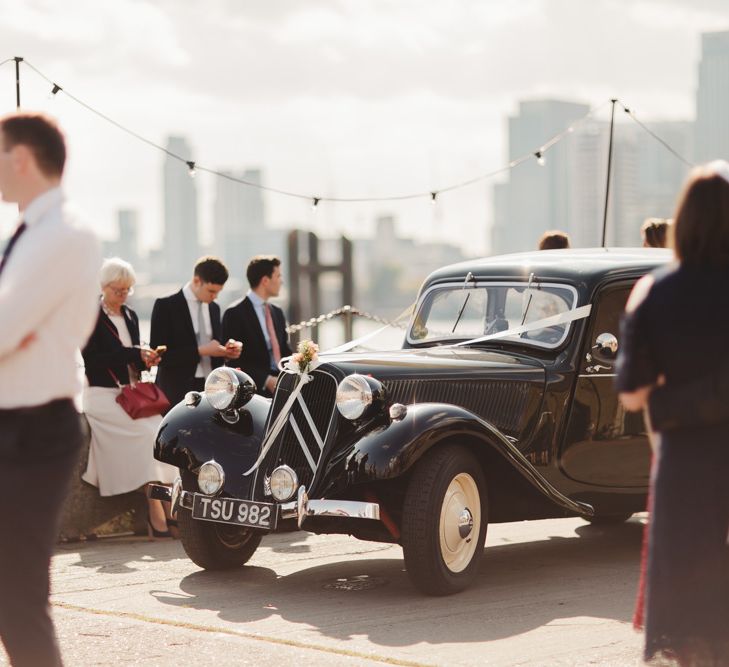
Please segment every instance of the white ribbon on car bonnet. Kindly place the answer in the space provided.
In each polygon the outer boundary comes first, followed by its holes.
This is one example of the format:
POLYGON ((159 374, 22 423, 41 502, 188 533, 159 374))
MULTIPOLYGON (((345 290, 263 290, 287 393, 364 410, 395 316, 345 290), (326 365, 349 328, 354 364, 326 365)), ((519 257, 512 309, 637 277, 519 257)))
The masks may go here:
MULTIPOLYGON (((243 473, 243 476, 247 476, 252 472, 257 469, 265 457, 286 422, 292 407, 302 390, 304 385, 314 378, 306 373, 299 374, 295 373, 300 376, 298 381, 276 419, 273 423, 263 443, 261 451, 257 459, 250 469, 243 473)), ((285 370, 282 372, 291 372, 285 370)))
POLYGON ((531 322, 527 324, 512 328, 499 332, 452 344, 453 347, 471 345, 477 343, 518 335, 527 332, 568 323, 582 319, 587 318, 591 312, 592 304, 587 305, 552 316, 531 322))
MULTIPOLYGON (((465 346, 487 341, 515 336, 527 332, 560 325, 587 318, 591 312, 592 304, 587 305, 523 325, 492 334, 452 344, 448 347, 465 346)), ((250 469, 243 474, 247 476, 257 468, 263 460, 286 422, 292 407, 302 390, 304 385, 313 379, 309 374, 300 374, 300 379, 278 415, 264 441, 259 457, 250 469)), ((344 348, 349 349, 364 340, 379 332, 379 330, 334 350, 340 352, 344 348)), ((281 369, 285 372, 292 372, 285 369, 281 369)))

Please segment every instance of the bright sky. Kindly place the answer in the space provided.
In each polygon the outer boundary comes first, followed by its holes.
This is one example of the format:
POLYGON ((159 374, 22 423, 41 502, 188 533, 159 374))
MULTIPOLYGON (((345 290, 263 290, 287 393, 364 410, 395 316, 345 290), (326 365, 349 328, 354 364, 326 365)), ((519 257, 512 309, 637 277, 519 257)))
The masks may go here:
MULTIPOLYGON (((435 190, 499 168, 507 162, 504 135, 507 115, 516 111, 518 100, 552 96, 598 106, 616 95, 643 120, 693 118, 701 31, 729 29, 729 6, 725 0, 493 0, 169 0, 0 0, 0 61, 20 55, 81 100, 160 145, 171 132, 189 137, 197 163, 216 169, 261 167, 268 186, 318 196, 369 197, 435 190)), ((130 207, 139 209, 147 246, 158 244, 161 232, 163 155, 90 114, 63 94, 49 101, 50 86, 28 68, 21 68, 22 104, 25 109, 45 109, 57 116, 67 133, 71 150, 66 189, 106 238, 114 233, 116 208, 130 207)), ((484 182, 440 197, 435 207, 425 200, 395 204, 325 204, 314 216, 309 203, 266 194, 267 215, 272 226, 298 225, 358 237, 371 234, 378 214, 395 213, 401 234, 453 241, 475 253, 487 251, 487 228, 491 221, 490 183, 484 182)), ((14 63, 0 66, 0 113, 15 109, 14 63)), ((199 174, 200 212, 205 238, 209 238, 214 178, 199 174)), ((0 234, 7 235, 15 215, 12 206, 0 205, 0 234)))

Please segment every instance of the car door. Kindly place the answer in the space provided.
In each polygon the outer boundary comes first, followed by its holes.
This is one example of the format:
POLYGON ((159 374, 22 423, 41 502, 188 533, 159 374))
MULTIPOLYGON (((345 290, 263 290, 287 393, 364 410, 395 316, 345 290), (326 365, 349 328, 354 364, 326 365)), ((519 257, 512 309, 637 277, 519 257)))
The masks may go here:
POLYGON ((561 452, 560 465, 565 474, 575 480, 602 487, 644 487, 648 484, 650 461, 650 448, 642 413, 627 413, 619 402, 614 386, 615 360, 610 354, 601 354, 596 342, 601 333, 616 337, 619 348, 620 340, 619 322, 634 281, 623 281, 603 286, 598 292, 581 356, 575 391, 561 452))

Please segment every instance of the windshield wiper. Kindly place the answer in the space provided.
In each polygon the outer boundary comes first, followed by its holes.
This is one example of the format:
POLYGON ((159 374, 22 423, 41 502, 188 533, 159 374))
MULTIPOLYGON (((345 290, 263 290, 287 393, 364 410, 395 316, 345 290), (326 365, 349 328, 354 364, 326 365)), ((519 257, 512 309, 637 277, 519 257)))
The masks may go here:
POLYGON ((520 326, 524 325, 529 308, 531 304, 532 299, 532 295, 530 290, 532 283, 534 279, 534 274, 532 271, 529 276, 528 283, 526 289, 528 296, 527 304, 523 312, 521 321, 520 326))
MULTIPOLYGON (((455 331, 462 316, 471 294, 472 293, 468 292, 461 307, 455 322, 451 331, 451 334, 455 333, 455 331)), ((473 274, 469 271, 466 276, 464 282, 462 289, 465 290, 469 282, 475 281, 473 274)))

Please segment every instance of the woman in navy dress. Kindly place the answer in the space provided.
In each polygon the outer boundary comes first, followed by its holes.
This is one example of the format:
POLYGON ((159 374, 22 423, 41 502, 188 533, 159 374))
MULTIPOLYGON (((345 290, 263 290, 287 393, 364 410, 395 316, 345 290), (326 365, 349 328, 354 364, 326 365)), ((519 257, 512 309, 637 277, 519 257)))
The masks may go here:
MULTIPOLYGON (((645 659, 680 665, 703 666, 729 665, 729 422, 699 423, 690 428, 679 427, 658 432, 658 448, 654 467, 645 599, 645 659)), ((683 385, 712 374, 718 362, 726 356, 729 339, 729 163, 718 161, 694 170, 680 199, 675 218, 675 264, 640 280, 628 301, 623 325, 617 383, 623 405, 629 410, 642 410, 647 404, 652 387, 665 383, 666 388, 683 385)))

